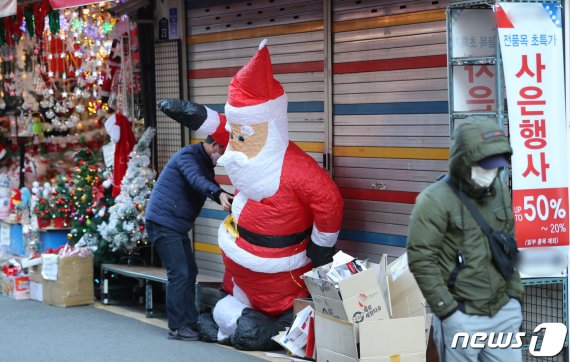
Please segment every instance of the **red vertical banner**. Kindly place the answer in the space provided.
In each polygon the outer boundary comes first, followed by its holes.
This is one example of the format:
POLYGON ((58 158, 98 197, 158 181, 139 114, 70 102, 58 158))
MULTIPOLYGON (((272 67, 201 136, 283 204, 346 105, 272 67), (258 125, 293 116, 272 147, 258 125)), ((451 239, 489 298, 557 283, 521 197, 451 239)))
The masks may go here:
POLYGON ((536 277, 558 275, 566 270, 569 240, 568 195, 567 124, 565 114, 562 17, 560 4, 548 3, 516 3, 498 2, 495 7, 502 58, 507 97, 510 141, 513 149, 512 164, 513 210, 515 221, 516 238, 523 255, 521 269, 523 275, 536 277))

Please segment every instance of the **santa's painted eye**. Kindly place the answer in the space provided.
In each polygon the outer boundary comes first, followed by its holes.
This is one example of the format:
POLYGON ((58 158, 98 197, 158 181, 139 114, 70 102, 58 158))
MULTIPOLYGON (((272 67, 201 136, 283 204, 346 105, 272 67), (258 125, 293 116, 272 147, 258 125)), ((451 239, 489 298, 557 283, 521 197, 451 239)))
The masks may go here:
POLYGON ((231 132, 230 135, 230 139, 233 139, 233 132, 231 132))
POLYGON ((238 135, 238 141, 240 142, 244 142, 245 141, 244 137, 240 135, 239 137, 238 135))

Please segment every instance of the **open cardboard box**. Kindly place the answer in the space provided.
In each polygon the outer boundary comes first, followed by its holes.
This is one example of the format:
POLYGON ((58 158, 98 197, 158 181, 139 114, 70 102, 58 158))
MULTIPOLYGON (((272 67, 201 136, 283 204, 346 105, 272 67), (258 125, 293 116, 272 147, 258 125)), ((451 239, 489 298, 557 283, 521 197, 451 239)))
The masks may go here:
POLYGON ((341 362, 350 361, 383 361, 390 362, 394 361, 407 362, 425 361, 427 343, 429 336, 429 329, 431 318, 426 318, 425 307, 425 301, 417 284, 407 265, 407 256, 405 254, 387 266, 385 274, 378 274, 379 282, 386 281, 388 298, 392 319, 385 318, 378 320, 366 319, 356 325, 324 314, 317 309, 315 320, 315 329, 317 352, 317 361, 341 362))
MULTIPOLYGON (((312 271, 305 273, 302 277, 313 299, 315 311, 346 321, 354 323, 359 323, 365 320, 377 320, 389 318, 390 313, 386 303, 387 296, 384 290, 388 290, 386 275, 386 256, 383 256, 380 264, 368 263, 368 269, 335 283, 325 279, 315 278, 312 271)), ((332 263, 319 267, 326 271, 330 270, 332 263)))

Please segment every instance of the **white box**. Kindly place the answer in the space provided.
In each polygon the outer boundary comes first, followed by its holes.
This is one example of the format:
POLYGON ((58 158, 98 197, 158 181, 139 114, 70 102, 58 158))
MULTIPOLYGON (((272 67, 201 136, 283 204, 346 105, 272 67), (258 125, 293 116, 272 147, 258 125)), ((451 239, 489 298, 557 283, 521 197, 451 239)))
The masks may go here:
POLYGON ((35 300, 41 302, 43 302, 43 285, 41 282, 33 281, 30 280, 30 285, 29 289, 30 299, 35 300))
MULTIPOLYGON (((388 289, 385 273, 385 255, 380 264, 369 263, 369 269, 353 275, 336 283, 323 279, 315 278, 312 271, 305 273, 302 277, 312 297, 316 311, 346 321, 357 323, 367 320, 377 320, 389 318, 389 310, 385 300, 386 296, 383 290, 388 289)), ((331 263, 320 267, 326 271, 331 269, 331 263)))

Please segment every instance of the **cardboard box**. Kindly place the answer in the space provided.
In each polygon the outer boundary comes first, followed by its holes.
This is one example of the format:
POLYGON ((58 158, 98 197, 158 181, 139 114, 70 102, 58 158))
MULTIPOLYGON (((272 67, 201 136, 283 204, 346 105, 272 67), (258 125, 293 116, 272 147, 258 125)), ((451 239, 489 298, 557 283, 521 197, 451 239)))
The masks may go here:
MULTIPOLYGON (((336 283, 326 280, 313 277, 312 271, 306 273, 302 276, 311 295, 315 306, 315 310, 322 313, 348 322, 359 323, 365 320, 379 320, 389 318, 389 310, 385 301, 385 296, 381 288, 387 289, 387 286, 381 287, 379 281, 383 284, 387 284, 385 273, 386 268, 381 265, 385 264, 386 257, 384 256, 380 264, 375 264, 369 263, 369 268, 366 270, 353 275, 336 283)), ((321 267, 326 271, 330 269, 331 263, 321 267)))
POLYGON ((30 283, 30 299, 38 301, 43 303, 43 278, 41 274, 42 265, 36 265, 28 268, 28 275, 30 283))
POLYGON ((2 289, 4 294, 14 299, 21 300, 25 300, 30 298, 29 291, 29 281, 28 276, 9 276, 3 275, 3 285, 2 289))
POLYGON ((295 356, 298 356, 303 358, 307 356, 307 350, 306 350, 310 334, 310 330, 314 316, 314 311, 311 306, 307 306, 298 313, 293 323, 287 332, 282 332, 272 338, 276 342, 286 349, 289 352, 295 356))
POLYGON ((416 281, 408 266, 408 262, 407 253, 404 254, 392 262, 388 267, 387 274, 391 305, 392 318, 400 318, 414 316, 421 316, 425 315, 426 302, 416 281))
POLYGON ((293 311, 294 315, 296 315, 307 306, 311 306, 314 311, 314 304, 311 298, 297 298, 294 300, 293 311))
POLYGON ((6 296, 10 295, 9 294, 9 283, 8 278, 4 273, 0 274, 0 294, 6 296))
POLYGON ((408 268, 406 255, 403 255, 387 266, 384 278, 381 271, 378 275, 379 284, 386 279, 386 288, 383 294, 387 296, 388 304, 391 308, 392 319, 366 319, 359 323, 351 323, 317 312, 315 318, 315 328, 317 352, 317 361, 341 362, 350 361, 387 361, 414 362, 425 361, 431 318, 426 318, 425 301, 413 276, 408 268))
POLYGON ((317 361, 332 361, 336 362, 347 361, 391 361, 395 360, 415 362, 425 361, 426 353, 425 318, 421 316, 415 317, 378 320, 366 320, 358 324, 349 323, 317 312, 315 319, 315 329, 317 348, 317 361))
POLYGON ((63 307, 82 305, 93 304, 94 300, 93 267, 93 256, 91 255, 86 257, 70 256, 63 257, 59 256, 44 256, 44 261, 42 275, 44 277, 43 284, 43 303, 63 307))
POLYGON ((29 299, 41 302, 43 302, 43 285, 41 282, 31 281, 29 283, 29 299))

